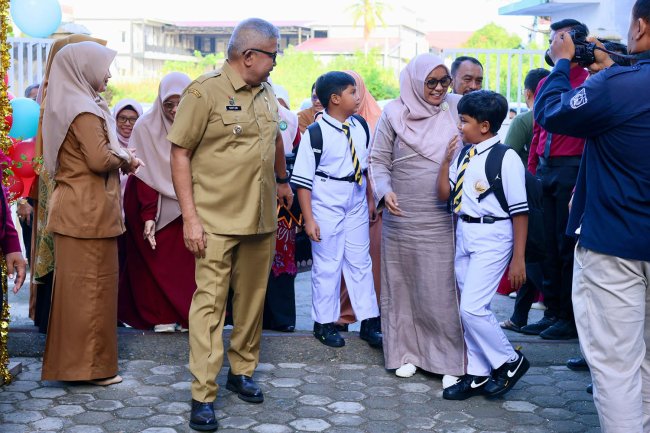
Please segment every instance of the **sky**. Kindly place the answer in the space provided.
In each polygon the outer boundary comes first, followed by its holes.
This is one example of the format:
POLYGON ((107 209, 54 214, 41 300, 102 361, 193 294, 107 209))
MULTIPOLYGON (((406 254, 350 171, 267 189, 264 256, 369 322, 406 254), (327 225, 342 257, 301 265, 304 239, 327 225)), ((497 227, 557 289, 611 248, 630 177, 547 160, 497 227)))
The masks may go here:
MULTIPOLYGON (((109 4, 104 0, 60 0, 61 4, 73 6, 76 16, 104 16, 108 18, 148 18, 175 21, 232 21, 254 16, 272 21, 277 20, 335 21, 341 19, 341 15, 350 16, 346 9, 354 0, 301 1, 295 0, 245 0, 234 4, 240 7, 232 7, 233 3, 220 0, 112 0, 109 4)), ((389 7, 387 15, 401 8, 397 5, 403 5, 414 11, 418 17, 424 17, 428 23, 425 30, 437 30, 444 31, 457 30, 468 31, 475 30, 492 21, 504 26, 511 32, 525 34, 524 26, 532 22, 532 17, 504 17, 498 15, 498 8, 515 0, 382 0, 389 7)))

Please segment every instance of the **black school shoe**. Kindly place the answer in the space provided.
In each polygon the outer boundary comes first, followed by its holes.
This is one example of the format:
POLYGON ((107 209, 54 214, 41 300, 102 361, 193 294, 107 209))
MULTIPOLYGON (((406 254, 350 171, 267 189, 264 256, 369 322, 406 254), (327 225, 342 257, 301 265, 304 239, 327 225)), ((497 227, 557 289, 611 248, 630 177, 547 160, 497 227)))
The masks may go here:
POLYGON ((336 329, 336 325, 333 323, 329 323, 321 324, 315 321, 313 331, 313 335, 322 343, 327 346, 336 348, 345 346, 345 341, 336 329))
POLYGON ((457 383, 443 390, 443 398, 447 400, 465 400, 472 397, 486 394, 484 388, 489 381, 491 377, 477 376, 467 374, 462 376, 457 383))
POLYGON ((556 323, 559 319, 552 317, 548 317, 544 316, 541 320, 532 324, 529 324, 520 328, 520 332, 527 335, 538 335, 556 323))
POLYGON ((218 429, 218 425, 213 406, 213 402, 200 402, 192 399, 190 422, 189 420, 189 426, 193 429, 199 431, 215 431, 218 429))
POLYGON ((519 350, 515 351, 519 358, 511 362, 507 362, 495 370, 493 370, 491 378, 485 386, 485 394, 489 397, 496 397, 501 396, 508 392, 528 370, 530 366, 529 362, 519 350))
POLYGON ((571 358, 567 361, 566 365, 570 370, 577 371, 589 371, 589 367, 584 357, 577 357, 575 358, 571 358))
POLYGON ((574 339, 578 337, 576 327, 573 321, 565 320, 561 319, 551 326, 539 334, 543 339, 552 340, 563 340, 574 339))
POLYGON ((264 399, 262 391, 258 384, 250 377, 245 375, 234 375, 229 369, 226 388, 231 391, 237 393, 239 398, 244 401, 252 403, 261 403, 264 399))
POLYGON ((379 316, 374 318, 366 319, 361 322, 360 333, 360 338, 366 341, 371 347, 376 348, 383 348, 383 336, 381 330, 381 324, 379 316))

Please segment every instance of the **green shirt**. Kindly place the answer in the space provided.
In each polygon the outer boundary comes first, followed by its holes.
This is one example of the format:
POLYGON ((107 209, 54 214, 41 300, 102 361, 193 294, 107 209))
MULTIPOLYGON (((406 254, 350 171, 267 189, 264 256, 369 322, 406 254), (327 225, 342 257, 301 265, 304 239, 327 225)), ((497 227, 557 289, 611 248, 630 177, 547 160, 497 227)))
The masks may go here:
POLYGON ((533 135, 533 114, 532 110, 518 115, 512 120, 505 139, 505 143, 516 151, 519 155, 525 167, 528 167, 528 155, 533 135))

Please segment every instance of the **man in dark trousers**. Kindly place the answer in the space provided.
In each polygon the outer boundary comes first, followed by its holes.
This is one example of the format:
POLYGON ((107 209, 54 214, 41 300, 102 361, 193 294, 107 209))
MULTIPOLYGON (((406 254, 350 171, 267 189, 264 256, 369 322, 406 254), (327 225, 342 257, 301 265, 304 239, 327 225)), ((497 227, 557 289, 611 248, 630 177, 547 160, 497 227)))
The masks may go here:
MULTIPOLYGON (((575 185, 585 140, 567 135, 556 133, 550 133, 535 121, 533 136, 528 162, 528 169, 542 179, 543 191, 544 226, 546 242, 546 258, 543 263, 543 277, 542 291, 544 298, 544 303, 548 309, 543 319, 538 322, 522 327, 521 331, 526 334, 539 335, 544 339, 559 340, 576 338, 577 334, 571 301, 574 240, 565 234, 568 218, 568 205, 575 185)), ((555 34, 574 31, 587 37, 588 31, 587 26, 570 18, 551 24, 551 41, 555 34)), ((570 82, 573 89, 583 84, 589 75, 585 68, 574 61, 570 63, 570 82)), ((541 80, 540 87, 545 82, 541 80)))

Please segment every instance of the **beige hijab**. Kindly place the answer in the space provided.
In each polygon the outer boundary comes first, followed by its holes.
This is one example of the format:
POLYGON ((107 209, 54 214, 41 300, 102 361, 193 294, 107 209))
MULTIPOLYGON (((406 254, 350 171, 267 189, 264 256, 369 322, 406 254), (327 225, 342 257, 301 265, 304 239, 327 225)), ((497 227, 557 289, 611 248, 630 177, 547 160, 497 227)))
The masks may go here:
POLYGON ((92 41, 105 46, 107 42, 104 40, 94 38, 80 34, 75 34, 56 40, 51 47, 47 59, 47 63, 43 77, 43 79, 38 91, 37 101, 40 105, 40 113, 37 134, 35 138, 35 156, 40 158, 43 154, 42 124, 50 73, 53 60, 60 50, 67 45, 87 41, 92 41))
POLYGON ((156 231, 160 230, 181 215, 180 209, 172 182, 170 159, 171 143, 166 137, 173 123, 164 116, 163 103, 170 97, 176 95, 180 96, 191 81, 187 75, 179 72, 172 72, 163 77, 160 83, 158 96, 151 109, 137 120, 130 138, 130 146, 136 149, 137 156, 146 164, 134 175, 159 193, 158 212, 156 219, 156 231))
POLYGON ((109 148, 115 155, 127 161, 131 160, 129 153, 120 146, 115 133, 115 122, 106 101, 97 93, 117 52, 94 42, 81 42, 64 46, 53 60, 49 78, 52 85, 48 87, 47 104, 45 108, 43 119, 43 149, 44 168, 51 173, 56 172, 58 153, 72 123, 77 116, 83 113, 92 113, 103 119, 105 123, 105 128, 109 141, 109 148))
POLYGON ((456 126, 458 121, 457 106, 460 95, 447 94, 445 100, 438 106, 429 104, 424 96, 424 82, 429 73, 437 67, 442 66, 448 71, 441 58, 432 54, 424 53, 413 58, 400 74, 400 97, 386 106, 384 110, 392 126, 400 140, 422 156, 435 162, 441 162, 448 143, 454 134, 459 134, 456 126))

